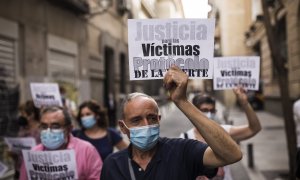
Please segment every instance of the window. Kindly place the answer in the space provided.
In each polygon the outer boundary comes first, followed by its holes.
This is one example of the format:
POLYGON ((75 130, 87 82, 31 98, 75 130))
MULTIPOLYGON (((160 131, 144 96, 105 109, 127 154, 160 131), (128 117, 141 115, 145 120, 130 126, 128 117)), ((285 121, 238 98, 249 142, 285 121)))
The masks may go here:
POLYGON ((5 86, 11 87, 15 85, 16 83, 16 45, 14 41, 12 40, 1 37, 0 38, 0 81, 5 84, 5 86))

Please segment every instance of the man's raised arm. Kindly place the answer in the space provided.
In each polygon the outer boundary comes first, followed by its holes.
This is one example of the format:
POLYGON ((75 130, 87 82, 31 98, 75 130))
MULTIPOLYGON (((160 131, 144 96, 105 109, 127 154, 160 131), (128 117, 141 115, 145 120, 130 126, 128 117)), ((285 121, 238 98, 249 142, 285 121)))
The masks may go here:
POLYGON ((202 135, 209 146, 204 153, 203 164, 207 166, 217 167, 222 166, 233 163, 239 161, 242 157, 242 153, 239 147, 227 133, 216 123, 210 120, 200 111, 191 103, 187 100, 186 93, 188 79, 187 75, 176 66, 172 66, 165 75, 164 80, 164 85, 169 92, 170 97, 176 105, 190 120, 197 129, 202 135))
POLYGON ((246 93, 246 91, 241 87, 236 87, 238 88, 234 88, 233 90, 241 106, 245 112, 247 117, 248 123, 249 124, 237 126, 232 126, 229 131, 230 136, 235 140, 238 141, 244 140, 254 136, 255 135, 261 130, 261 125, 259 120, 255 112, 249 103, 248 100, 246 93))

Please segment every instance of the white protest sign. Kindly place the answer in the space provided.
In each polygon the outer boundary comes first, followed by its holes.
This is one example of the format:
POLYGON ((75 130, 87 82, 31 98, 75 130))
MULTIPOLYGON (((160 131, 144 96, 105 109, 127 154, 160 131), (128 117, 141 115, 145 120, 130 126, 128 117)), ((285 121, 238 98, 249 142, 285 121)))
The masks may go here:
POLYGON ((29 150, 33 147, 36 146, 36 142, 34 138, 32 137, 20 137, 16 138, 6 137, 4 139, 10 150, 17 153, 21 153, 21 150, 29 150))
POLYGON ((163 79, 164 75, 171 65, 175 64, 188 74, 191 79, 212 79, 213 69, 214 36, 215 23, 215 19, 133 19, 128 19, 128 26, 129 58, 129 68, 130 80, 163 79))
POLYGON ((26 169, 28 179, 78 179, 78 175, 76 165, 75 153, 74 150, 70 150, 48 151, 36 151, 24 150, 22 151, 23 155, 26 169))
POLYGON ((214 79, 213 77, 214 90, 220 90, 231 89, 239 85, 249 90, 258 90, 259 88, 259 84, 260 62, 260 57, 256 56, 253 56, 249 57, 218 57, 214 58, 214 79))
POLYGON ((42 106, 51 106, 53 105, 62 106, 62 103, 58 85, 57 83, 30 83, 31 92, 32 96, 35 106, 39 108, 42 106))
POLYGON ((4 176, 4 175, 8 169, 8 167, 0 161, 0 177, 4 176))

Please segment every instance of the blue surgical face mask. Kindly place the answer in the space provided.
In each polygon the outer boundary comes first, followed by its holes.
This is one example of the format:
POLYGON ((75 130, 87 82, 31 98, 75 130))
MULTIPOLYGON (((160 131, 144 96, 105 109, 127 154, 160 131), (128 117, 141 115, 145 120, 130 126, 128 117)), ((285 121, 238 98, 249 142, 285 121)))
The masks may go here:
POLYGON ((89 129, 91 128, 96 124, 96 120, 94 115, 88 115, 90 116, 85 116, 81 118, 81 124, 82 124, 84 128, 89 129))
POLYGON ((50 128, 46 129, 48 130, 42 130, 40 136, 42 144, 48 149, 51 150, 55 150, 62 146, 64 144, 65 140, 64 133, 63 129, 50 130, 50 128))
POLYGON ((208 112, 203 114, 207 115, 205 116, 208 118, 212 120, 216 121, 216 114, 214 113, 208 112))
POLYGON ((130 134, 130 141, 133 145, 133 146, 142 151, 146 151, 149 150, 154 147, 157 143, 159 136, 159 124, 144 126, 140 127, 128 128, 124 122, 124 124, 128 130, 129 128, 130 134))

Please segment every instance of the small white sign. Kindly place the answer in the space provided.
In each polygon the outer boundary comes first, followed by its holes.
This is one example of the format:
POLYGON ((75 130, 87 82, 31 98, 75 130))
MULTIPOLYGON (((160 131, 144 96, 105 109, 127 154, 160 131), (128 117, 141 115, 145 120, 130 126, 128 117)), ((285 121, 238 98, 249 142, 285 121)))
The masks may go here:
POLYGON ((220 90, 231 89, 237 86, 241 86, 249 90, 258 90, 259 88, 259 84, 260 62, 260 57, 256 56, 251 56, 249 57, 218 57, 214 58, 214 79, 213 77, 214 90, 220 90))
POLYGON ((37 108, 45 107, 50 106, 56 105, 57 106, 62 106, 62 102, 61 97, 59 90, 58 84, 56 83, 30 83, 31 92, 34 103, 37 108))
POLYGON ((163 79, 164 75, 170 67, 170 66, 174 64, 181 68, 192 79, 212 79, 213 69, 214 37, 215 19, 133 19, 128 19, 128 26, 129 58, 129 68, 130 80, 138 80, 163 79))
POLYGON ((4 175, 8 169, 8 168, 5 164, 0 161, 0 177, 4 176, 4 175))
POLYGON ((37 151, 23 150, 22 152, 23 154, 26 170, 27 175, 28 179, 78 179, 78 175, 76 165, 75 153, 74 150, 70 150, 48 151, 37 151))
POLYGON ((5 137, 4 139, 10 150, 11 151, 18 153, 21 153, 22 150, 29 150, 33 147, 36 146, 36 140, 32 137, 21 137, 15 138, 9 137, 5 137))

